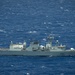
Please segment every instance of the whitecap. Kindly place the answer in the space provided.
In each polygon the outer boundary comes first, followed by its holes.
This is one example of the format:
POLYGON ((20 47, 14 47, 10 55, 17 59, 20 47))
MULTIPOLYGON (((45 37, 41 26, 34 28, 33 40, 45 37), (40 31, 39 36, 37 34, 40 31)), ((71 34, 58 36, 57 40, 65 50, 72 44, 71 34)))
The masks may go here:
POLYGON ((46 41, 45 37, 44 39, 43 37, 43 41, 46 41))
POLYGON ((0 28, 0 32, 6 33, 6 31, 1 29, 0 28))
POLYGON ((66 9, 64 11, 68 12, 70 10, 66 9))
POLYGON ((45 27, 48 29, 50 27, 45 27))
POLYGON ((48 17, 48 15, 45 16, 48 17))
POLYGON ((45 68, 45 66, 41 66, 41 68, 45 68))
POLYGON ((46 24, 46 22, 43 23, 46 24))
POLYGON ((12 14, 15 14, 13 11, 12 14))
POLYGON ((57 36, 60 38, 62 36, 57 36))
POLYGON ((59 74, 62 75, 64 75, 64 73, 59 74))
POLYGON ((70 22, 70 24, 73 24, 73 22, 70 22))
POLYGON ((46 35, 48 34, 46 33, 45 33, 46 35))
POLYGON ((10 66, 13 67, 13 65, 10 66))
POLYGON ((60 7, 60 9, 63 9, 63 7, 60 7))
POLYGON ((25 74, 28 75, 30 75, 30 73, 25 74))
POLYGON ((33 33, 37 33, 37 31, 28 31, 30 32, 26 32, 32 34, 33 33))
POLYGON ((64 24, 60 25, 63 26, 64 26, 64 24))
POLYGON ((32 33, 32 31, 27 32, 30 33, 32 33))
POLYGON ((33 31, 33 33, 37 33, 37 31, 33 31))
POLYGON ((52 22, 48 22, 48 24, 52 24, 52 22))

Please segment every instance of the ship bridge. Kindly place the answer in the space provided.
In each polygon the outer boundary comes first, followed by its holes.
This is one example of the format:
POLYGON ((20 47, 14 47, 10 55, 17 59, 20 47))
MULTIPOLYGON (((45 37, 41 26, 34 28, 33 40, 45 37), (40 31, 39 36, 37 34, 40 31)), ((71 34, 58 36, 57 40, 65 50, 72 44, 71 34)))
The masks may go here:
POLYGON ((13 45, 12 40, 10 46, 10 51, 20 51, 26 48, 26 43, 25 41, 22 45, 22 43, 14 44, 13 45))

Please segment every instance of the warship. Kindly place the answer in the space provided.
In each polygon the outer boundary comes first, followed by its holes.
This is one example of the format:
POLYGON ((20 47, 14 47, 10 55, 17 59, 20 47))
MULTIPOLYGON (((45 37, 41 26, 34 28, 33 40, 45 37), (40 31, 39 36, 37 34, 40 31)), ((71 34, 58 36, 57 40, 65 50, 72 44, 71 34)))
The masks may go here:
POLYGON ((47 40, 48 40, 45 46, 41 45, 36 41, 31 42, 29 46, 27 48, 26 43, 27 42, 15 44, 11 41, 11 43, 9 47, 10 48, 5 49, 7 48, 0 48, 0 55, 10 55, 17 56, 21 55, 28 56, 51 56, 49 57, 56 56, 75 56, 75 49, 74 48, 66 49, 66 46, 58 43, 60 42, 57 40, 55 45, 53 46, 52 42, 54 38, 53 36, 49 36, 48 38, 47 36, 47 40))

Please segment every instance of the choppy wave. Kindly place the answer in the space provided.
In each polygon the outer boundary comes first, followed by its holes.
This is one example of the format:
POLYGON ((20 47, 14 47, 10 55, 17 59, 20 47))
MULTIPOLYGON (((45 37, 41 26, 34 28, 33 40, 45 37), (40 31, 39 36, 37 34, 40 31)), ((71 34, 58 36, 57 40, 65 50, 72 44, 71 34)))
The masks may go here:
POLYGON ((36 34, 38 32, 36 31, 29 31, 26 33, 32 34, 36 34))
POLYGON ((0 28, 0 32, 6 33, 6 31, 1 29, 0 28))

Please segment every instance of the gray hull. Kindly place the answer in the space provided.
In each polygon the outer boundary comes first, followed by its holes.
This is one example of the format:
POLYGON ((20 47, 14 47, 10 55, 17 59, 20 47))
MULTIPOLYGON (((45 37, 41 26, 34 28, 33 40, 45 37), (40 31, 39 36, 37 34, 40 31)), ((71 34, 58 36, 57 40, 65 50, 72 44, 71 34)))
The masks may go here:
POLYGON ((75 51, 0 51, 0 55, 11 55, 15 56, 13 55, 20 56, 18 55, 29 56, 75 56, 75 51))
POLYGON ((73 48, 69 48, 71 49, 66 50, 66 46, 61 44, 59 46, 59 42, 57 39, 56 44, 55 46, 52 46, 52 41, 54 38, 55 37, 50 37, 50 36, 46 39, 48 39, 48 41, 45 46, 41 45, 36 41, 35 42, 31 42, 29 46, 27 48, 26 46, 26 42, 23 43, 13 44, 12 40, 11 43, 9 47, 10 48, 0 48, 0 55, 13 55, 20 56, 18 55, 29 56, 75 56, 75 49, 73 48))

